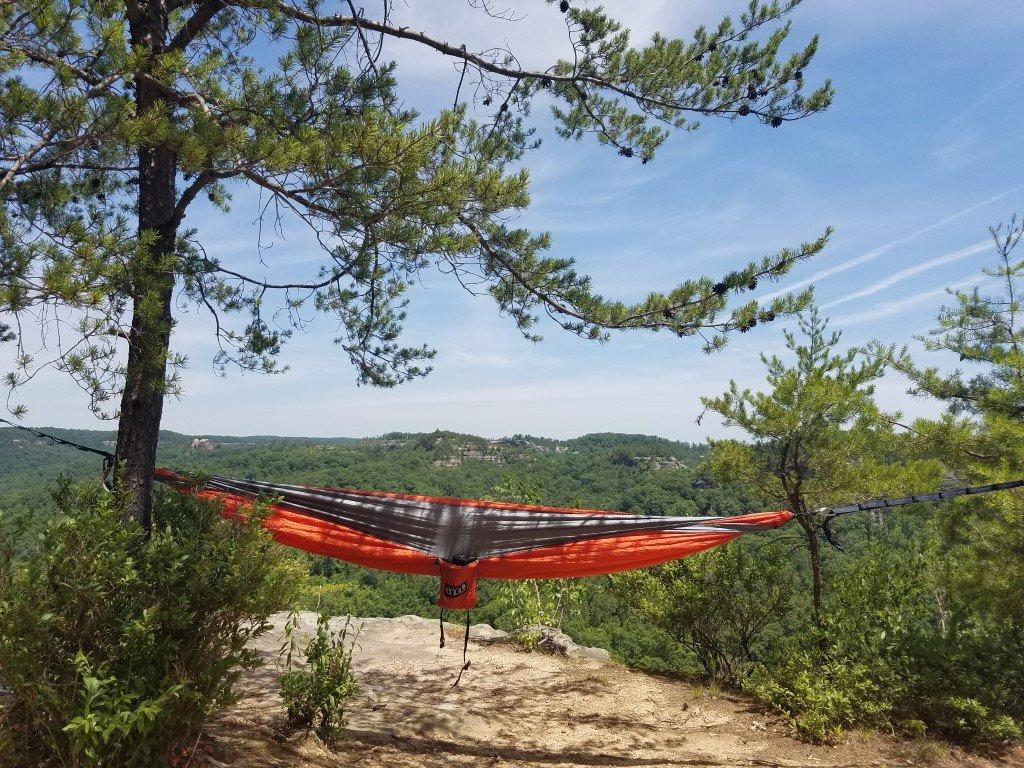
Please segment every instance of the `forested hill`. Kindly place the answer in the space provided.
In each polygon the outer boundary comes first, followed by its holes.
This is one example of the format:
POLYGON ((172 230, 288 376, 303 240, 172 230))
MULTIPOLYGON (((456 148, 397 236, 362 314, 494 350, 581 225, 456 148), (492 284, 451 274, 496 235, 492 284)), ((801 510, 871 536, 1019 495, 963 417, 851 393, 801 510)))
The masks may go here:
MULTIPOLYGON (((425 466, 450 469, 478 463, 507 467, 554 456, 582 455, 605 459, 614 464, 659 470, 693 468, 704 454, 705 446, 637 434, 597 433, 562 441, 522 434, 496 439, 447 431, 427 433, 390 433, 372 438, 329 437, 189 435, 171 431, 160 432, 160 459, 163 464, 184 468, 210 469, 234 467, 249 473, 261 467, 274 468, 281 464, 298 466, 299 471, 340 469, 387 455, 389 459, 414 458, 425 466), (323 453, 344 448, 336 457, 323 453)), ((97 462, 92 455, 76 451, 11 427, 0 428, 0 489, 9 490, 56 478, 60 473, 77 476, 87 473, 97 462)), ((41 427, 44 432, 100 450, 113 451, 116 435, 115 431, 83 430, 41 427)), ((390 478, 387 485, 393 485, 397 478, 390 478)))
MULTIPOLYGON (((705 450, 703 446, 643 435, 600 433, 563 441, 524 435, 493 439, 447 431, 427 433, 391 433, 371 438, 305 438, 301 437, 190 435, 167 431, 160 434, 159 464, 180 470, 211 472, 276 481, 360 487, 383 490, 474 497, 509 494, 545 503, 632 510, 649 514, 685 514, 741 511, 751 500, 744 495, 706 489, 694 470, 705 450)), ((0 428, 0 513, 7 510, 5 526, 13 517, 45 517, 49 508, 48 495, 60 475, 81 478, 100 473, 100 459, 12 428, 0 428)), ((113 450, 115 434, 111 431, 41 429, 54 435, 99 449, 113 450)))
MULTIPOLYGON (((441 430, 428 433, 395 432, 368 438, 336 437, 229 436, 161 431, 158 465, 186 472, 216 473, 264 480, 450 496, 499 498, 569 506, 581 506, 654 514, 730 514, 758 508, 760 501, 740 487, 713 488, 701 478, 697 467, 707 447, 638 434, 598 433, 563 441, 521 434, 495 439, 441 430)), ((16 548, 30 547, 54 511, 51 493, 62 476, 77 479, 100 476, 101 459, 11 427, 0 428, 0 530, 16 542, 16 548)), ((112 431, 80 430, 40 427, 41 431, 97 449, 113 451, 116 434, 112 431)))
MULTIPOLYGON (((23 472, 44 473, 51 469, 74 468, 80 463, 86 465, 93 463, 86 453, 76 457, 72 449, 57 446, 51 441, 12 427, 1 427, 0 432, 0 482, 7 482, 12 475, 18 475, 23 472), (81 458, 83 462, 75 462, 75 458, 81 458)), ((321 438, 287 437, 258 435, 254 436, 187 435, 171 431, 160 431, 160 450, 165 455, 170 456, 190 447, 195 440, 208 440, 216 446, 253 448, 280 445, 347 443, 358 442, 353 438, 321 438)), ((69 429, 53 427, 38 427, 40 431, 90 447, 108 451, 114 451, 116 431, 69 429)))

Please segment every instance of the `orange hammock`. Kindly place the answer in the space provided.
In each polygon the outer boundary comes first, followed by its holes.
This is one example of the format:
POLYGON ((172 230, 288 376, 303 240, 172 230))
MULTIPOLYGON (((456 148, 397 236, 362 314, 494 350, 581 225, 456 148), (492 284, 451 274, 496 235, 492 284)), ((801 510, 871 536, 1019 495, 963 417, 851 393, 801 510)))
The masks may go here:
MULTIPOLYGON (((790 511, 765 512, 725 517, 655 517, 588 509, 575 509, 359 490, 265 483, 214 476, 199 488, 172 470, 157 469, 156 479, 199 498, 221 500, 225 516, 243 515, 258 497, 271 498, 270 513, 263 523, 278 543, 368 567, 405 573, 441 576, 441 589, 437 604, 443 608, 472 608, 476 601, 477 578, 506 579, 558 578, 607 574, 654 565, 706 550, 748 533, 780 527, 794 517, 790 511)), ((878 499, 820 510, 823 535, 838 548, 827 524, 836 517, 865 510, 876 510, 1024 487, 1024 478, 1010 481, 893 498, 878 499)), ((58 444, 103 457, 105 483, 114 465, 114 454, 2 419, 1 422, 58 444)))
POLYGON ((244 514, 258 496, 274 500, 263 524, 280 544, 377 569, 442 577, 438 606, 469 609, 476 603, 476 579, 538 579, 601 575, 650 566, 704 551, 746 533, 780 527, 793 517, 789 511, 765 512, 727 517, 654 517, 587 509, 574 509, 358 490, 271 484, 213 476, 199 489, 175 472, 159 469, 156 478, 198 498, 220 500, 227 516, 244 514))

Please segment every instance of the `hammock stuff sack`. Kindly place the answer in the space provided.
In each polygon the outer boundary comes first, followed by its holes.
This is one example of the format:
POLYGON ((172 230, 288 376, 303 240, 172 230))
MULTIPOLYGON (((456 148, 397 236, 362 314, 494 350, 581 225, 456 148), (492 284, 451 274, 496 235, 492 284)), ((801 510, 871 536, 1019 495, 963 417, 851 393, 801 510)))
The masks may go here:
POLYGON ((726 517, 656 517, 587 509, 575 509, 370 491, 277 484, 213 476, 198 489, 182 475, 160 468, 155 478, 185 493, 222 502, 225 516, 244 515, 257 497, 273 500, 263 524, 280 544, 376 569, 440 577, 439 607, 466 610, 476 605, 477 579, 542 579, 601 575, 640 568, 678 559, 717 546, 746 533, 776 528, 793 518, 789 511, 765 512, 726 517))

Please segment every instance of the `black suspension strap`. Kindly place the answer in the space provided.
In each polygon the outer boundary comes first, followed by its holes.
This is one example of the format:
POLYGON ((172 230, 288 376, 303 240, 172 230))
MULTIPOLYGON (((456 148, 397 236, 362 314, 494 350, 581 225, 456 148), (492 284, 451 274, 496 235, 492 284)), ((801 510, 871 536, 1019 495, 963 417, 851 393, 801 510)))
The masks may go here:
POLYGON ((114 466, 115 458, 113 453, 100 449, 83 445, 74 441, 67 440, 51 434, 30 428, 26 426, 12 422, 0 417, 0 422, 24 431, 42 439, 47 439, 54 443, 103 457, 102 480, 104 487, 110 490, 110 474, 114 466))
POLYGON ((836 507, 818 509, 823 516, 822 523, 822 531, 826 539, 839 550, 844 550, 829 526, 835 518, 856 512, 880 510, 906 506, 918 503, 940 501, 967 495, 975 495, 1024 487, 1024 479, 976 486, 961 487, 930 493, 890 498, 882 498, 836 507))
POLYGON ((1024 486, 1024 479, 1005 482, 944 490, 932 493, 893 498, 884 498, 837 507, 827 508, 828 517, 832 518, 856 512, 905 506, 917 503, 944 500, 966 495, 974 495, 1016 488, 1024 486))
POLYGON ((440 610, 439 624, 440 634, 440 641, 439 646, 442 650, 445 646, 444 615, 444 610, 443 606, 440 610))

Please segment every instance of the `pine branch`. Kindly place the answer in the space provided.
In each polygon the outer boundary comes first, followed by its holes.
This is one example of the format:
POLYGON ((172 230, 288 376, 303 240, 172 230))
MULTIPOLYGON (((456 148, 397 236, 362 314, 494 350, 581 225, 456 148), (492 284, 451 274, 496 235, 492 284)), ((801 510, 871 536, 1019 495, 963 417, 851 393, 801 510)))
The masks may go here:
MULTIPOLYGON (((281 0, 273 0, 268 6, 290 18, 319 27, 352 27, 358 30, 367 30, 388 37, 416 42, 449 57, 470 63, 482 71, 509 79, 542 83, 547 85, 562 84, 573 86, 586 85, 613 92, 647 109, 654 108, 676 112, 689 112, 707 116, 714 115, 732 116, 754 114, 763 118, 773 118, 777 116, 738 103, 722 106, 698 105, 685 101, 662 98, 622 84, 607 76, 575 70, 566 74, 555 73, 554 67, 544 70, 533 70, 503 65, 482 55, 468 51, 464 45, 457 46, 423 32, 412 31, 407 27, 376 21, 356 15, 342 15, 322 16, 287 4, 281 0)), ((724 42, 743 38, 758 28, 774 21, 794 7, 797 3, 791 3, 777 14, 744 25, 724 42)), ((239 7, 267 9, 268 3, 243 1, 231 3, 239 7)), ((787 121, 808 115, 798 113, 796 117, 780 118, 787 121)))

